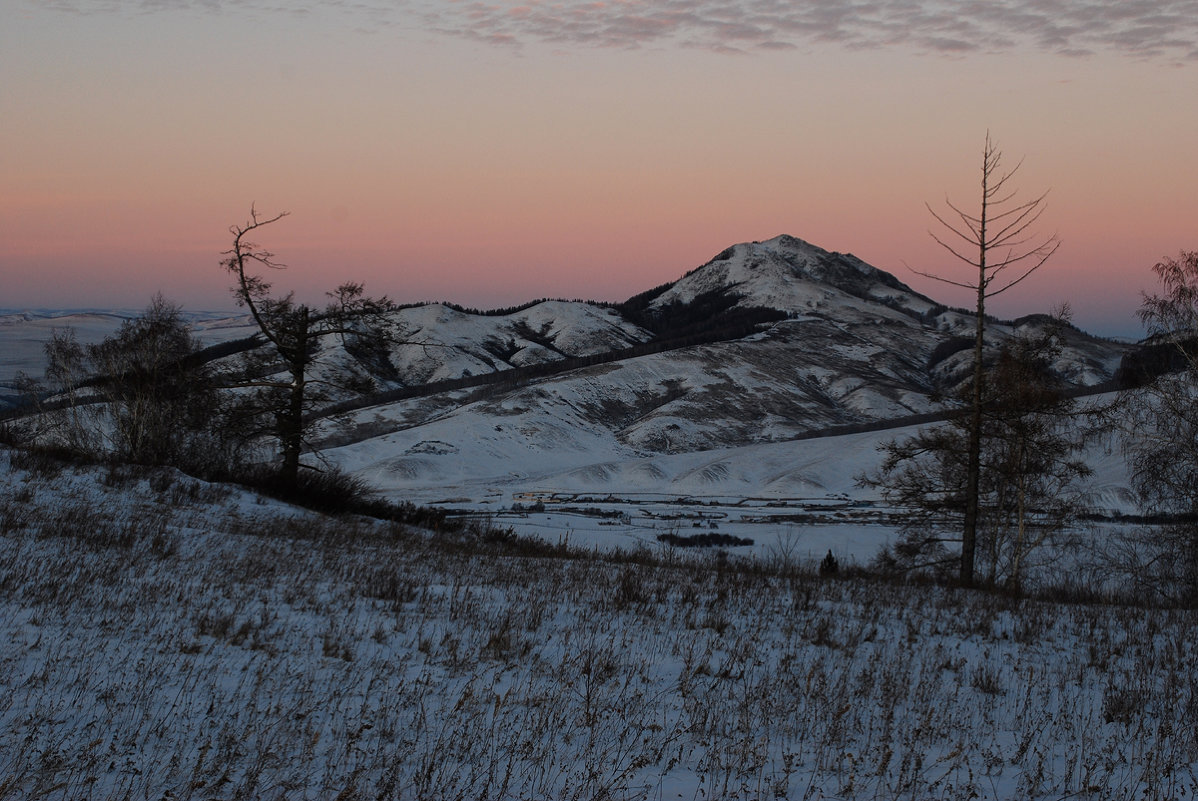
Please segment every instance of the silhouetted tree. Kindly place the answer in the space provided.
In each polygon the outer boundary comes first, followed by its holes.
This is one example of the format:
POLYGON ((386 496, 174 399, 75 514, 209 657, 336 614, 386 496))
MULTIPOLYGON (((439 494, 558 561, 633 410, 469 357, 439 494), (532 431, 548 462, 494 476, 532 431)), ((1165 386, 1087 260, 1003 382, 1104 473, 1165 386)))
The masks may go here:
POLYGON ((230 384, 249 393, 243 396, 244 418, 262 421, 262 429, 277 438, 282 456, 278 477, 287 486, 296 486, 305 440, 305 417, 315 405, 329 401, 337 391, 358 393, 370 389, 370 378, 346 366, 324 365, 322 370, 314 371, 322 340, 336 336, 356 348, 383 352, 395 336, 390 314, 395 308, 389 299, 365 297, 362 284, 346 282, 329 294, 330 302, 323 308, 314 308, 295 300, 293 294, 271 296, 271 284, 255 269, 282 270, 273 253, 249 241, 248 236, 288 215, 284 212, 264 219, 251 207, 250 220, 244 224, 231 226, 234 247, 224 253, 222 265, 234 278, 233 292, 239 304, 248 309, 266 348, 248 357, 244 376, 230 384))
MULTIPOLYGON (((976 512, 978 557, 988 584, 1020 588, 1030 555, 1067 526, 1079 513, 1084 495, 1081 482, 1091 471, 1077 456, 1097 428, 1064 391, 1063 381, 1050 368, 1060 349, 1055 330, 1016 337, 1005 344, 987 370, 986 392, 982 399, 976 512)), ((892 440, 883 447, 885 457, 878 473, 860 478, 862 485, 879 487, 888 501, 908 511, 901 541, 882 557, 883 567, 907 570, 931 568, 941 572, 958 559, 944 545, 955 541, 970 507, 968 465, 972 415, 962 415, 903 439, 892 440)))
POLYGON ((43 381, 21 374, 17 380, 34 413, 20 423, 24 436, 32 445, 60 447, 75 453, 95 455, 100 447, 100 409, 87 404, 83 386, 90 374, 85 348, 78 340, 73 328, 54 329, 44 347, 46 363, 43 381))
POLYGON ((1167 352, 1175 369, 1157 376, 1135 393, 1128 406, 1135 425, 1128 448, 1132 482, 1145 508, 1168 522, 1150 533, 1142 531, 1135 548, 1128 548, 1124 568, 1130 568, 1136 582, 1171 601, 1198 605, 1198 252, 1183 252, 1176 258, 1166 259, 1152 267, 1161 284, 1161 293, 1144 296, 1139 314, 1153 344, 1167 352))
POLYGON ((109 457, 145 464, 172 464, 188 468, 200 467, 199 461, 210 461, 222 449, 215 444, 221 429, 215 422, 220 406, 210 369, 197 358, 200 347, 178 306, 157 295, 139 317, 125 320, 117 331, 96 344, 81 345, 70 328, 54 332, 45 347, 47 361, 44 382, 26 383, 35 414, 26 422, 35 444, 50 444, 92 457, 109 457))
POLYGON ((196 358, 201 346, 181 313, 180 307, 157 294, 140 317, 125 321, 117 332, 86 349, 88 362, 95 375, 96 392, 105 401, 108 417, 108 433, 115 456, 130 461, 149 464, 177 464, 185 467, 202 450, 210 455, 214 437, 219 435, 215 421, 219 405, 211 369, 196 358))
POLYGON ((1040 240, 1030 230, 1044 211, 1047 192, 1029 201, 1019 202, 1007 184, 1021 166, 1022 161, 1009 171, 1002 171, 1002 154, 987 132, 982 159, 980 208, 976 214, 963 211, 946 198, 945 202, 951 214, 940 215, 927 203, 928 211, 945 230, 944 234, 929 232, 935 241, 957 259, 976 271, 973 278, 960 281, 916 270, 917 274, 976 292, 976 323, 965 462, 966 488, 959 577, 966 586, 973 584, 977 533, 981 452, 982 408, 985 393, 983 369, 986 301, 1020 283, 1047 261, 1060 245, 1055 235, 1040 240))

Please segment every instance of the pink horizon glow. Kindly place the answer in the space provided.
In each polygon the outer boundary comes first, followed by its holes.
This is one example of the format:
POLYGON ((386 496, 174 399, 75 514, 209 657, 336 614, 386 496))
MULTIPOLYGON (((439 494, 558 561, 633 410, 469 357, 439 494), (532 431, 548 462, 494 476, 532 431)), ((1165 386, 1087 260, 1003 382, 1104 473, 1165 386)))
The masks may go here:
POLYGON ((913 274, 906 265, 958 278, 962 268, 930 240, 927 202, 940 211, 946 195, 966 210, 975 206, 981 144, 988 127, 1013 166, 1026 157, 1014 183, 1026 198, 1052 188, 1040 231, 1059 234, 1064 245, 1042 272, 991 305, 1003 317, 1045 311, 1067 300, 1080 327, 1103 334, 1135 336, 1140 292, 1153 289, 1150 266, 1197 244, 1194 217, 1197 65, 1114 51, 1072 58, 1018 44, 1009 52, 947 57, 899 47, 854 48, 803 40, 733 56, 715 47, 676 47, 666 38, 686 31, 621 28, 621 20, 590 19, 590 36, 643 38, 644 47, 562 45, 543 10, 475 23, 525 41, 517 50, 395 22, 366 34, 342 17, 286 17, 246 4, 247 10, 125 13, 78 2, 78 15, 25 3, 0 36, 0 68, 17 79, 0 98, 0 308, 141 307, 157 290, 192 309, 233 308, 219 261, 231 224, 246 220, 251 202, 263 213, 292 212, 259 237, 290 268, 273 276, 277 288, 313 298, 349 279, 400 302, 442 300, 491 309, 546 296, 617 301, 679 277, 732 244, 788 233, 830 250, 852 253, 943 303, 969 306, 967 294, 913 274))

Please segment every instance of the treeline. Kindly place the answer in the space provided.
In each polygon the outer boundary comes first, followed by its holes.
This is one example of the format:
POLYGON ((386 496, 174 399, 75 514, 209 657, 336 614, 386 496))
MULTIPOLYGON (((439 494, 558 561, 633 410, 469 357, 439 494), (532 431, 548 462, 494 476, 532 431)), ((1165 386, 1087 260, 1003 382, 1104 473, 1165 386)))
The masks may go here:
POLYGON ((788 318, 787 313, 776 309, 738 306, 745 296, 735 292, 719 289, 703 293, 686 302, 675 299, 655 307, 650 304, 664 291, 660 287, 647 293, 642 293, 615 307, 625 319, 653 333, 655 341, 675 341, 702 334, 709 329, 726 329, 772 323, 788 318))
POLYGON ((1198 337, 1187 337, 1179 339, 1153 338, 1142 343, 1133 350, 1124 355, 1114 377, 1114 382, 1121 388, 1134 388, 1146 386, 1161 376, 1185 370, 1191 366, 1188 355, 1198 349, 1198 337))
POLYGON ((606 308, 609 304, 585 299, 571 299, 543 297, 525 302, 514 306, 491 309, 482 309, 464 306, 456 303, 444 301, 435 301, 397 305, 396 309, 415 308, 431 305, 440 305, 460 313, 477 316, 490 317, 509 316, 549 302, 574 303, 606 308))

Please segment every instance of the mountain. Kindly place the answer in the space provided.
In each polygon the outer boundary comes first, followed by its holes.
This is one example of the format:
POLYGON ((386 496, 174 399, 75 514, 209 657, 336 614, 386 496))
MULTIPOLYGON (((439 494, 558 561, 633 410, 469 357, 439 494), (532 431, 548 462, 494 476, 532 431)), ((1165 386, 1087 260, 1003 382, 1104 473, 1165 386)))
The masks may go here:
MULTIPOLYGON (((414 486, 507 480, 514 476, 615 475, 674 475, 661 457, 758 446, 820 435, 907 424, 940 412, 937 400, 969 377, 974 315, 948 308, 851 255, 830 252, 790 236, 736 245, 675 281, 616 304, 548 300, 501 312, 476 312, 445 304, 416 305, 394 312, 402 343, 383 353, 364 353, 330 338, 320 360, 334 367, 349 366, 372 379, 376 393, 342 398, 341 412, 318 423, 319 444, 337 461, 400 493, 414 486)), ((1111 381, 1129 347, 1067 328, 1055 370, 1078 389, 1111 381)), ((198 316, 197 332, 221 360, 254 330, 246 317, 198 316)), ((1041 330, 1052 322, 1043 314, 1012 321, 991 321, 986 332, 991 353, 1011 336, 1041 330)), ((22 353, 35 354, 28 326, 62 322, 16 315, 5 318, 0 335, 24 343, 22 353)), ((115 326, 114 318, 87 317, 89 335, 115 326)), ((701 472, 714 487, 727 468, 708 465, 701 472)))
MULTIPOLYGON (((808 428, 930 411, 928 396, 961 382, 970 370, 967 338, 973 337, 974 317, 967 311, 949 309, 851 255, 829 252, 788 235, 766 241, 734 245, 678 280, 614 305, 543 300, 506 313, 474 312, 443 304, 420 305, 396 312, 402 343, 389 353, 390 365, 372 370, 383 390, 439 391, 445 381, 474 386, 523 380, 597 366, 605 375, 637 359, 699 362, 687 372, 751 368, 752 376, 725 375, 737 389, 752 393, 766 375, 786 382, 788 391, 819 396, 819 410, 808 428)), ((1069 383, 1088 387, 1111 379, 1127 347, 1069 328, 1057 369, 1069 383)), ((1034 315, 1012 322, 991 321, 987 339, 994 350, 1012 335, 1039 330, 1052 322, 1046 315, 1034 315)), ((699 384, 726 383, 707 376, 699 384)), ((788 406, 783 398, 766 404, 788 406)))
POLYGON ((783 235, 767 241, 738 244, 725 250, 705 265, 688 273, 654 298, 650 306, 659 309, 673 303, 687 305, 700 296, 716 293, 739 296, 738 306, 779 309, 797 315, 826 316, 830 311, 842 317, 860 314, 877 317, 882 306, 899 314, 920 316, 937 307, 935 302, 912 290, 890 274, 873 267, 849 254, 831 253, 792 236, 783 235))
POLYGON ((653 335, 623 318, 616 310, 586 303, 546 300, 504 315, 473 313, 441 304, 431 304, 407 308, 398 312, 398 334, 403 343, 392 350, 390 357, 395 370, 390 383, 406 386, 422 385, 444 380, 501 371, 621 350, 649 340, 653 335))
MULTIPOLYGON (((437 306, 401 312, 406 329, 439 345, 435 348, 403 346, 390 355, 405 388, 322 426, 333 459, 394 490, 540 478, 547 486, 601 486, 608 476, 619 474, 625 484, 657 481, 673 471, 662 459, 671 455, 741 449, 826 434, 903 424, 935 415, 943 408, 934 400, 969 377, 974 315, 948 308, 851 255, 829 252, 793 237, 784 237, 735 245, 676 281, 607 308, 583 303, 541 303, 513 314, 487 318, 437 306), (460 381, 431 387, 408 383, 425 379, 460 381), (535 359, 536 371, 521 371, 535 359)), ((1079 390, 1111 381, 1128 347, 1068 328, 1055 370, 1079 390)), ((991 353, 1012 336, 1039 331, 1052 322, 1045 314, 1009 322, 991 321, 986 331, 991 353)), ((713 489, 730 476, 728 465, 708 464, 700 471, 713 489)), ((802 487, 802 476, 777 486, 802 487)))

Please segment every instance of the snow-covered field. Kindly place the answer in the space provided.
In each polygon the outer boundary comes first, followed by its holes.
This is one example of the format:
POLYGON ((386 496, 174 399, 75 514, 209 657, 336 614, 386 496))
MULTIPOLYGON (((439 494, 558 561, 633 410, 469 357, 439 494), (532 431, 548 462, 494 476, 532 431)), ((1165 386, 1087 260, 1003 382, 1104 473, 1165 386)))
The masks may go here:
MULTIPOLYGON (((894 539, 902 511, 887 508, 877 489, 859 487, 858 477, 879 465, 881 443, 914 434, 915 427, 671 454, 641 453, 564 416, 558 420, 516 409, 503 419, 473 412, 474 405, 464 405, 422 424, 326 450, 322 456, 364 479, 385 496, 479 516, 524 535, 601 550, 657 546, 661 535, 725 534, 752 542, 730 548, 737 555, 765 557, 781 548, 805 558, 821 558, 830 551, 843 562, 868 563, 882 546, 894 539)), ((1095 473, 1086 481, 1089 508, 1101 515, 1138 512, 1117 440, 1095 443, 1084 456, 1095 473)), ((362 411, 361 416, 386 417, 390 412, 385 407, 362 411)))
POLYGON ((777 549, 757 560, 689 554, 658 546, 597 556, 464 536, 412 532, 353 518, 324 518, 175 474, 102 468, 70 469, 0 452, 0 798, 793 799, 1177 799, 1198 793, 1198 620, 1189 612, 1020 600, 949 589, 817 577, 794 552, 777 549))

